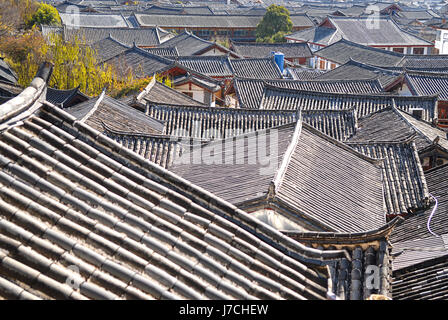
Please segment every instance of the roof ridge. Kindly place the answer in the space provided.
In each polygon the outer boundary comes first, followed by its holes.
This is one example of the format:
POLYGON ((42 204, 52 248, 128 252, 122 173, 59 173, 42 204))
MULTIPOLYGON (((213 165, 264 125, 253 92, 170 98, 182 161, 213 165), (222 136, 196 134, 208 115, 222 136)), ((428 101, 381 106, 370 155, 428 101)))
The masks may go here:
MULTIPOLYGON (((223 111, 227 113, 276 113, 280 114, 285 113, 296 113, 298 110, 288 110, 266 109, 259 109, 239 108, 217 107, 213 107, 205 105, 203 106, 179 106, 171 105, 167 104, 162 106, 163 107, 172 108, 178 110, 185 110, 190 111, 194 110, 203 111, 217 111, 215 112, 223 111)), ((161 107, 159 104, 155 107, 161 107)))
POLYGON ((303 123, 302 125, 305 129, 318 136, 339 147, 340 147, 345 150, 374 165, 379 165, 383 163, 383 160, 381 159, 376 158, 372 158, 361 153, 351 148, 347 145, 347 142, 341 142, 329 136, 308 124, 307 123, 303 123))
POLYGON ((346 243, 353 242, 358 243, 358 241, 369 242, 379 238, 387 238, 396 226, 402 223, 405 219, 400 216, 396 216, 390 221, 378 228, 362 232, 351 233, 333 232, 308 231, 304 232, 292 231, 283 231, 281 232, 295 239, 305 240, 309 240, 316 243, 325 242, 329 240, 333 240, 339 244, 342 242, 346 243))
POLYGON ((345 144, 350 145, 395 145, 406 144, 410 144, 415 140, 417 133, 415 132, 406 137, 401 140, 391 141, 366 141, 358 142, 360 141, 354 142, 348 141, 344 142, 345 144))
MULTIPOLYGON (((109 33, 109 35, 105 38, 99 40, 91 44, 90 46, 92 46, 105 40, 111 40, 126 48, 132 48, 132 47, 127 45, 123 43, 117 39, 113 37, 111 33, 109 33)), ((135 44, 135 41, 134 42, 135 44)))
POLYGON ((437 77, 446 78, 448 77, 448 73, 434 72, 429 72, 421 70, 410 70, 404 67, 403 68, 405 73, 411 75, 411 76, 414 75, 431 76, 437 77))
MULTIPOLYGON (((140 133, 124 131, 114 129, 107 125, 104 121, 100 120, 101 125, 104 127, 105 131, 108 131, 114 134, 122 136, 142 137, 149 138, 157 138, 167 140, 172 140, 174 136, 162 134, 156 134, 140 133)), ((178 141, 174 141, 172 142, 176 142, 178 141)), ((154 119, 157 121, 159 120, 154 119)))
MULTIPOLYGON (((172 92, 173 95, 183 96, 181 97, 189 101, 197 103, 197 105, 193 106, 189 106, 190 108, 193 107, 207 107, 207 105, 195 100, 189 96, 168 86, 161 82, 157 81, 154 84, 154 86, 158 85, 163 87, 168 90, 172 92)), ((159 105, 173 106, 180 107, 188 107, 184 105, 183 104, 179 105, 169 103, 165 103, 153 102, 158 104, 159 105)), ((143 99, 147 101, 152 102, 151 98, 141 96, 143 99)))
MULTIPOLYGON (((403 120, 417 133, 419 133, 424 136, 427 141, 431 143, 434 141, 431 139, 422 131, 408 120, 403 114, 405 114, 411 117, 413 116, 411 115, 410 115, 403 111, 397 109, 396 111, 403 120)), ((444 131, 430 123, 426 122, 416 119, 418 121, 423 122, 423 124, 430 126, 431 126, 432 129, 437 129, 444 132, 444 131)))
POLYGON ((104 88, 102 92, 99 96, 94 105, 84 116, 84 117, 79 120, 81 122, 85 122, 97 109, 103 100, 105 96, 106 92, 106 88, 104 88))
POLYGON ((367 63, 358 61, 354 59, 350 56, 349 59, 344 65, 346 65, 350 63, 352 63, 359 66, 366 66, 370 68, 378 70, 384 73, 387 73, 399 76, 399 75, 403 74, 400 72, 382 68, 383 67, 376 66, 372 64, 367 63))
POLYGON ((409 32, 410 31, 405 30, 399 26, 397 22, 392 19, 391 18, 391 22, 401 31, 405 33, 410 36, 414 37, 427 43, 433 45, 433 43, 427 40, 423 39, 423 38, 409 32))
MULTIPOLYGON (((269 87, 274 90, 278 90, 294 92, 299 93, 306 93, 316 95, 325 95, 348 96, 352 97, 354 96, 370 98, 378 98, 411 99, 429 99, 429 98, 433 99, 437 97, 437 95, 421 96, 407 96, 393 95, 386 92, 372 93, 352 93, 330 92, 325 92, 305 90, 301 89, 285 88, 270 84, 265 82, 265 87, 269 87)), ((373 79, 363 79, 361 80, 348 80, 351 81, 377 81, 377 79, 371 80, 373 79)), ((268 81, 277 80, 283 81, 284 80, 290 80, 288 79, 273 79, 268 81)), ((300 80, 293 80, 299 82, 307 82, 307 80, 304 81, 300 80)), ((332 80, 336 82, 346 81, 344 80, 332 80)), ((328 80, 320 80, 320 82, 325 82, 328 80)), ((247 80, 258 80, 256 79, 244 79, 247 80)), ((259 81, 265 81, 264 79, 259 81)))
POLYGON ((337 44, 341 42, 344 42, 348 44, 368 50, 375 51, 398 57, 404 57, 404 54, 403 54, 396 52, 386 50, 374 47, 372 47, 357 43, 344 38, 341 38, 340 40, 322 48, 316 51, 315 54, 318 55, 319 51, 321 51, 332 46, 337 44))
POLYGON ((53 65, 48 62, 44 62, 39 68, 37 73, 35 77, 32 81, 30 85, 26 88, 18 95, 1 105, 0 112, 0 124, 2 125, 13 119, 17 116, 21 116, 21 114, 30 109, 41 99, 43 95, 46 95, 47 82, 48 82, 51 76, 53 68, 53 65))
POLYGON ((301 112, 299 109, 297 112, 298 118, 293 135, 292 134, 291 140, 283 156, 282 161, 271 182, 269 187, 268 198, 274 198, 282 182, 293 153, 299 141, 301 134, 303 125, 303 121, 301 116, 301 112))
POLYGON ((155 76, 153 76, 147 86, 143 89, 139 95, 137 95, 136 100, 136 101, 140 101, 143 95, 144 95, 148 94, 151 89, 152 89, 155 84, 156 81, 155 76))

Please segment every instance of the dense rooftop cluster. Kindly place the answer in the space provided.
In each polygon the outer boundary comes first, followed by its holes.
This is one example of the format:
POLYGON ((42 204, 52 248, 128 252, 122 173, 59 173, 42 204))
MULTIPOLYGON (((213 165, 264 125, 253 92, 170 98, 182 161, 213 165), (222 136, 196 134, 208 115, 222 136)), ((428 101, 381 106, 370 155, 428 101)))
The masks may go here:
POLYGON ((105 87, 102 93, 91 98, 76 87, 64 90, 49 85, 54 65, 43 63, 29 87, 19 87, 17 74, 3 58, 0 63, 0 299, 316 299, 320 300, 411 299, 447 299, 448 273, 448 179, 448 56, 437 52, 437 30, 444 30, 446 8, 436 4, 423 10, 404 3, 370 2, 378 10, 378 26, 370 29, 367 3, 334 4, 286 2, 294 28, 283 43, 261 43, 253 41, 256 27, 267 7, 250 1, 190 1, 182 4, 142 2, 124 5, 119 1, 70 0, 52 3, 61 14, 62 26, 41 26, 42 35, 60 34, 65 41, 81 40, 82 45, 93 48, 98 57, 97 64, 116 67, 116 81, 126 81, 130 69, 136 78, 148 80, 142 89, 113 98, 105 87), (73 20, 73 9, 80 14, 73 20))

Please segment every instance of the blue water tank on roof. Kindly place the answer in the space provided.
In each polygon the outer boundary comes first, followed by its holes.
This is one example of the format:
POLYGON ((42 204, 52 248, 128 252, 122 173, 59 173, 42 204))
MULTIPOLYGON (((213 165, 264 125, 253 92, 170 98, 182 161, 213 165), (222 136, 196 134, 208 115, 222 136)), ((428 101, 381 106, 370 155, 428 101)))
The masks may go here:
POLYGON ((284 54, 280 52, 272 52, 274 59, 280 70, 283 74, 284 68, 284 54))

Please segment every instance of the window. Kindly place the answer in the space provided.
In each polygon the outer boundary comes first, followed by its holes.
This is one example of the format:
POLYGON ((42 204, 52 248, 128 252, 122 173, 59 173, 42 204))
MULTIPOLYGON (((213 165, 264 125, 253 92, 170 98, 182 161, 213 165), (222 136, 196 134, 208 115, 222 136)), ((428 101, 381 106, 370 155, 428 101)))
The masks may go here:
POLYGON ((424 53, 424 48, 413 48, 413 54, 423 55, 424 53))
POLYGON ((204 29, 200 29, 202 30, 198 30, 194 33, 198 36, 201 37, 206 37, 210 36, 211 32, 210 30, 204 29))
POLYGON ((325 70, 325 66, 326 62, 325 60, 320 60, 319 68, 322 70, 325 70))
POLYGON ((423 115, 423 109, 421 108, 411 108, 410 111, 412 115, 418 119, 422 119, 423 115))
POLYGON ((217 35, 222 36, 227 36, 229 35, 229 31, 227 30, 218 30, 217 33, 217 35))
POLYGON ((243 37, 247 36, 248 33, 247 30, 235 30, 234 33, 234 37, 243 37))
POLYGON ((404 53, 404 48, 393 48, 393 51, 399 53, 404 53))

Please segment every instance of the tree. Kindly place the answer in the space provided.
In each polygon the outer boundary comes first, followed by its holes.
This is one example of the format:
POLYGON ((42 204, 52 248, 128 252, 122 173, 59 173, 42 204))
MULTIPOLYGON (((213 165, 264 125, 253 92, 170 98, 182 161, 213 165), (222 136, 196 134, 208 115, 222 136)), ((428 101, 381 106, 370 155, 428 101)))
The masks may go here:
POLYGON ((39 6, 37 2, 33 0, 0 0, 0 36, 2 36, 20 33, 21 29, 22 29, 26 26, 26 22, 30 20, 32 16, 39 6))
MULTIPOLYGON (((152 79, 146 75, 140 75, 137 70, 128 69, 124 74, 119 76, 116 66, 105 63, 101 65, 96 53, 92 48, 82 45, 82 41, 75 39, 69 42, 65 41, 60 34, 50 34, 45 39, 39 31, 34 28, 22 34, 0 38, 0 54, 5 56, 5 60, 15 71, 18 77, 18 83, 25 88, 30 84, 42 62, 47 61, 54 65, 52 75, 48 82, 50 87, 61 89, 71 89, 79 86, 80 91, 90 96, 99 95, 106 86, 109 94, 115 97, 121 97, 142 90, 152 79)), ((170 79, 156 74, 156 80, 171 86, 170 79)))
POLYGON ((50 5, 49 4, 41 3, 36 11, 31 17, 31 18, 27 23, 28 27, 32 27, 37 25, 60 25, 61 21, 61 19, 57 10, 57 9, 50 5))
POLYGON ((112 67, 105 65, 98 65, 96 54, 93 49, 81 45, 79 41, 68 42, 64 41, 61 35, 50 34, 46 40, 40 32, 33 29, 22 35, 12 36, 7 39, 0 40, 0 52, 5 55, 6 60, 18 75, 18 83, 24 87, 28 86, 34 77, 41 63, 45 61, 51 62, 54 66, 52 75, 49 81, 49 86, 61 89, 71 89, 79 86, 81 91, 88 95, 95 95, 100 94, 104 87, 111 87, 115 86, 112 67))
POLYGON ((293 24, 289 15, 289 11, 285 7, 276 5, 272 5, 267 8, 267 11, 263 18, 257 26, 256 33, 256 42, 266 42, 270 43, 275 42, 286 42, 284 35, 292 31, 293 24))

